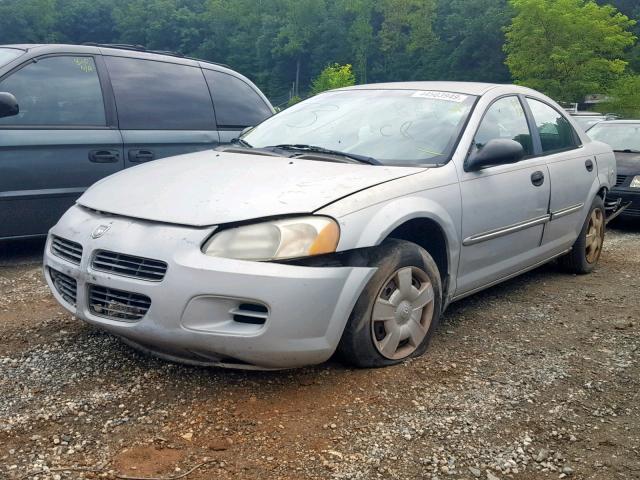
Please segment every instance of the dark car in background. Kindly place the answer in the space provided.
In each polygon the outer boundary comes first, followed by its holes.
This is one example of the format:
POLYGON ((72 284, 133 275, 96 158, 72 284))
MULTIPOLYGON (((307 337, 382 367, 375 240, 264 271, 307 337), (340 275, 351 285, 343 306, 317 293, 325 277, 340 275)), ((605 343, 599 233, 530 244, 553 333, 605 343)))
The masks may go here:
POLYGON ((225 66, 166 53, 146 51, 142 47, 93 45, 0 45, 0 141, 0 239, 43 235, 91 184, 118 171, 155 159, 213 148, 234 138, 246 127, 256 125, 274 113, 273 107, 262 93, 250 80, 225 66), (20 112, 12 111, 15 96, 20 112))
POLYGON ((608 195, 608 199, 621 199, 623 203, 632 202, 630 206, 621 213, 621 217, 629 217, 640 218, 640 120, 614 120, 596 124, 587 132, 590 138, 609 144, 614 150, 617 166, 617 182, 608 195))

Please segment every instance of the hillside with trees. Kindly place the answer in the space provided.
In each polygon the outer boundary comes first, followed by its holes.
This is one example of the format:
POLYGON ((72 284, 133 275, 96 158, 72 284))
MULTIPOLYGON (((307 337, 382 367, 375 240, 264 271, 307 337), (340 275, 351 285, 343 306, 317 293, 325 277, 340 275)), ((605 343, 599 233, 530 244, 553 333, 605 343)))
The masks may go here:
POLYGON ((567 101, 576 101, 578 96, 597 87, 606 90, 620 84, 620 78, 640 71, 640 49, 635 42, 640 26, 629 18, 640 18, 640 4, 635 0, 598 1, 604 8, 585 0, 187 0, 0 0, 0 44, 51 42, 77 43, 90 42, 139 44, 153 50, 167 50, 227 64, 253 79, 276 104, 285 104, 291 95, 304 96, 311 92, 313 81, 327 65, 351 64, 357 83, 419 79, 466 80, 531 84, 567 101), (545 12, 568 9, 564 22, 554 22, 558 29, 573 24, 572 34, 555 37, 553 32, 541 33, 538 27, 525 28, 527 16, 537 10, 545 12), (577 65, 583 73, 576 81, 585 87, 557 90, 565 82, 558 71, 577 65), (524 45, 530 45, 529 60, 516 60, 524 45), (572 61, 559 64, 557 53, 572 61), (598 81, 584 84, 583 79, 598 76, 598 81), (547 56, 551 42, 558 51, 547 56), (596 17, 584 19, 585 8, 596 17), (611 45, 599 45, 604 37, 611 45))

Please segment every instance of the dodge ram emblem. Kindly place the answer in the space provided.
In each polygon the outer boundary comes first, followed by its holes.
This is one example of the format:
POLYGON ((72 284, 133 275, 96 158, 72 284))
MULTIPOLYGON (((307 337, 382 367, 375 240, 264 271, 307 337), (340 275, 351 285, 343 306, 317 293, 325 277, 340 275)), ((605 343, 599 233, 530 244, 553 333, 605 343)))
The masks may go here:
POLYGON ((110 226, 111 225, 100 225, 92 232, 91 236, 94 240, 101 237, 109 230, 110 226))

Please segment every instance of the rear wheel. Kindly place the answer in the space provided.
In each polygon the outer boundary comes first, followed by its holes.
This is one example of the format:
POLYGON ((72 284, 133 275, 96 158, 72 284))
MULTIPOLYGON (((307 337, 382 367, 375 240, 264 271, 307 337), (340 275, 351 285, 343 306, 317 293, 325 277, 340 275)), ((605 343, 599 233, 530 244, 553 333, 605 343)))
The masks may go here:
POLYGON ((405 359, 423 354, 438 322, 441 308, 441 281, 437 266, 429 254, 417 245, 406 241, 390 239, 384 242, 372 255, 370 265, 378 269, 357 301, 344 332, 338 350, 342 358, 349 363, 361 367, 379 367, 396 364, 405 359))
POLYGON ((561 265, 571 273, 584 274, 592 272, 596 265, 601 255, 605 236, 605 212, 604 203, 601 197, 596 196, 578 238, 575 242, 570 252, 559 260, 561 265))

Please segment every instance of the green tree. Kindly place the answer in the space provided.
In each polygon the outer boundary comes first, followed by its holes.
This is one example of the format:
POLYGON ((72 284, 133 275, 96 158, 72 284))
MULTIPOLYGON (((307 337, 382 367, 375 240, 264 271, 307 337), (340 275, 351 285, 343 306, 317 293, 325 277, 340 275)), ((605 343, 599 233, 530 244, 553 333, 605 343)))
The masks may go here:
POLYGON ((420 79, 429 68, 428 53, 437 40, 432 28, 435 17, 435 0, 384 0, 378 5, 383 18, 378 35, 380 53, 378 71, 382 70, 387 80, 399 80, 420 79))
POLYGON ((275 52, 295 59, 295 70, 294 95, 299 95, 300 78, 303 58, 318 30, 318 22, 326 13, 327 7, 324 0, 281 0, 282 16, 283 21, 276 38, 275 52))
POLYGON ((629 31, 635 22, 608 5, 600 6, 592 1, 580 0, 509 0, 517 13, 507 31, 505 49, 507 56, 506 62, 514 78, 519 83, 540 90, 557 99, 565 101, 581 101, 586 94, 606 92, 615 80, 624 74, 627 63, 624 59, 625 51, 635 44, 635 36, 629 31))
MULTIPOLYGON (((598 0, 598 4, 610 4, 618 9, 621 13, 637 21, 632 31, 638 37, 640 37, 640 2, 637 0, 598 0)), ((635 47, 628 52, 626 59, 629 63, 629 67, 635 72, 640 73, 640 42, 638 42, 635 47)))
POLYGON ((504 29, 511 23, 514 13, 507 0, 439 0, 434 31, 438 38, 438 42, 433 54, 433 66, 427 77, 432 79, 497 82, 506 83, 512 79, 505 63, 505 56, 503 49, 505 38, 504 29))
POLYGON ((55 0, 9 0, 0 2, 0 43, 33 43, 52 42, 56 41, 56 34, 54 29, 55 19, 55 0))
POLYGON ((608 95, 609 99, 606 103, 601 104, 601 110, 616 113, 628 118, 640 118, 640 75, 626 75, 615 82, 608 95))
POLYGON ((315 95, 324 91, 343 87, 355 85, 355 77, 352 70, 352 65, 349 64, 345 65, 334 64, 326 67, 312 82, 311 93, 315 95))

